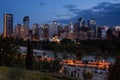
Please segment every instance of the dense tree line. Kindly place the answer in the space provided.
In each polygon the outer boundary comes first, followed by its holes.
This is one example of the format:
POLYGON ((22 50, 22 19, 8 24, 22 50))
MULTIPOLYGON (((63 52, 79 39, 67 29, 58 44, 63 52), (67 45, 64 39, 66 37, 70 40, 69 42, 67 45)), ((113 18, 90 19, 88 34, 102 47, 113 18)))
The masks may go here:
POLYGON ((18 51, 19 49, 17 45, 16 40, 13 38, 4 38, 0 37, 0 66, 13 66, 11 67, 21 66, 19 64, 21 60, 20 56, 21 58, 20 54, 21 55, 18 51))
MULTIPOLYGON (((25 44, 27 48, 27 55, 25 59, 23 58, 21 58, 21 54, 19 52, 18 42, 21 42, 19 41, 18 41, 15 39, 11 37, 9 38, 4 38, 0 37, 0 45, 1 43, 0 48, 0 66, 14 67, 25 68, 23 69, 34 70, 38 70, 42 72, 59 72, 59 71, 62 66, 60 63, 60 60, 56 57, 55 61, 49 62, 47 60, 41 61, 43 60, 39 61, 35 61, 35 56, 33 56, 33 47, 35 42, 31 42, 29 39, 27 42, 25 42, 25 44)), ((45 53, 43 53, 43 56, 45 56, 45 53)), ((23 42, 24 44, 24 41, 22 41, 23 42)))
MULTIPOLYGON (((56 52, 60 52, 73 53, 77 55, 82 55, 86 54, 90 55, 101 56, 106 59, 107 57, 105 56, 115 56, 120 53, 120 41, 118 40, 79 40, 75 41, 68 39, 62 39, 60 43, 52 42, 48 41, 50 40, 36 42, 32 41, 31 44, 32 44, 34 49, 45 50, 50 50, 54 51, 55 50, 56 52)), ((26 41, 18 40, 19 43, 18 44, 22 46, 26 46, 27 42, 26 41)))
POLYGON ((110 65, 109 71, 108 74, 108 80, 120 80, 120 71, 119 73, 120 69, 120 56, 117 56, 116 58, 116 62, 115 63, 110 65))
POLYGON ((25 61, 26 63, 26 67, 28 70, 32 70, 33 68, 33 48, 31 43, 29 39, 27 42, 27 53, 25 61))
MULTIPOLYGON (((28 39, 28 41, 18 40, 11 37, 9 38, 4 38, 0 37, 0 66, 16 67, 25 68, 31 70, 38 70, 42 72, 58 72, 62 66, 60 63, 60 59, 58 59, 58 52, 62 52, 64 57, 62 58, 66 59, 67 57, 66 53, 70 53, 72 57, 73 52, 76 56, 77 54, 77 59, 81 59, 81 55, 82 56, 86 54, 89 54, 96 55, 96 58, 100 58, 98 57, 101 56, 105 58, 107 58, 107 56, 113 56, 117 57, 116 60, 115 64, 111 65, 110 69, 109 70, 108 76, 108 80, 120 80, 120 73, 119 75, 120 67, 120 57, 118 56, 120 52, 120 41, 118 40, 86 40, 76 41, 76 42, 72 40, 67 39, 63 39, 60 43, 53 42, 49 42, 49 40, 45 41, 33 42, 35 41, 30 42, 28 39), (55 61, 49 62, 47 60, 36 62, 33 56, 32 48, 33 49, 39 49, 48 50, 52 50, 55 58, 55 61), (26 46, 27 48, 27 55, 26 59, 21 59, 21 54, 19 52, 19 47, 17 46, 26 46)), ((85 76, 84 76, 85 78, 87 77, 85 76)))

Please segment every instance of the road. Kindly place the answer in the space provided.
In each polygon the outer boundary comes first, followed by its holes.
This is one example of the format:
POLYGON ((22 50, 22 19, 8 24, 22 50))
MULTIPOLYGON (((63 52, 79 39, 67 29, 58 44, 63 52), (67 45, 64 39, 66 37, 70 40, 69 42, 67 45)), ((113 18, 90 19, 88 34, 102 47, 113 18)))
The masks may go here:
POLYGON ((93 72, 93 79, 91 80, 106 80, 105 77, 106 79, 108 70, 102 70, 91 68, 85 68, 73 66, 64 65, 64 66, 68 71, 67 75, 71 76, 75 76, 79 78, 82 78, 83 80, 82 73, 84 70, 93 72))

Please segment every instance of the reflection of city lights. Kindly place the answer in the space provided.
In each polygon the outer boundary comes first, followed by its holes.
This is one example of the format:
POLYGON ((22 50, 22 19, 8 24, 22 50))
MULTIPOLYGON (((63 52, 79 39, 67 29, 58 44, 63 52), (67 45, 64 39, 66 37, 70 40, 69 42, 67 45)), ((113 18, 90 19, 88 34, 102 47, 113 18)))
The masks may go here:
POLYGON ((53 36, 53 41, 54 41, 58 43, 60 43, 60 39, 56 36, 54 38, 53 36))
MULTIPOLYGON (((74 66, 81 67, 86 67, 84 66, 89 67, 101 69, 109 69, 109 65, 112 63, 108 62, 104 61, 105 62, 101 61, 97 62, 96 61, 90 62, 87 63, 89 64, 84 64, 83 61, 79 60, 68 59, 66 60, 63 59, 60 63, 62 64, 74 66)), ((49 62, 56 60, 55 59, 46 55, 44 56, 42 56, 42 58, 37 57, 37 54, 35 60, 38 61, 43 60, 41 61, 47 60, 49 62)), ((26 59, 24 58, 26 58, 26 54, 22 54, 22 58, 26 59)))
POLYGON ((77 42, 77 44, 80 44, 80 42, 77 42))
POLYGON ((45 57, 44 55, 45 59, 47 58, 46 54, 45 57))

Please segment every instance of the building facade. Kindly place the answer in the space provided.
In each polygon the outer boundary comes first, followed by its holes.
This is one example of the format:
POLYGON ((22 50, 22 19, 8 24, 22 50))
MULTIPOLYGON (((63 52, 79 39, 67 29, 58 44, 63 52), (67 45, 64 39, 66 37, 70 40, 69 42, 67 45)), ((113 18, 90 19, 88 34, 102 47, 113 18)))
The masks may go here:
POLYGON ((3 34, 4 32, 4 37, 9 37, 13 35, 13 14, 4 14, 4 30, 3 34))
POLYGON ((23 19, 23 25, 29 28, 29 16, 25 16, 23 19))
POLYGON ((17 24, 15 27, 15 34, 16 38, 20 38, 20 30, 21 24, 17 24))
POLYGON ((88 27, 90 38, 91 39, 95 39, 97 34, 95 33, 97 33, 96 20, 95 19, 91 19, 89 20, 88 21, 88 27))
POLYGON ((58 25, 57 21, 53 21, 49 26, 48 32, 49 34, 49 39, 51 40, 56 36, 58 36, 58 25))

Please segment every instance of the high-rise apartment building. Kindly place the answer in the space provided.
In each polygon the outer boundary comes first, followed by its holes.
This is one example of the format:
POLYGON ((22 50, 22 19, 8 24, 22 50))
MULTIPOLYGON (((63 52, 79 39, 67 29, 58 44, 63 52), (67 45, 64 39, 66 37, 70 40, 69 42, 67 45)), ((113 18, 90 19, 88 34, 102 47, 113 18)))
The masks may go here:
POLYGON ((13 14, 4 14, 4 37, 7 37, 12 36, 13 32, 13 14))

